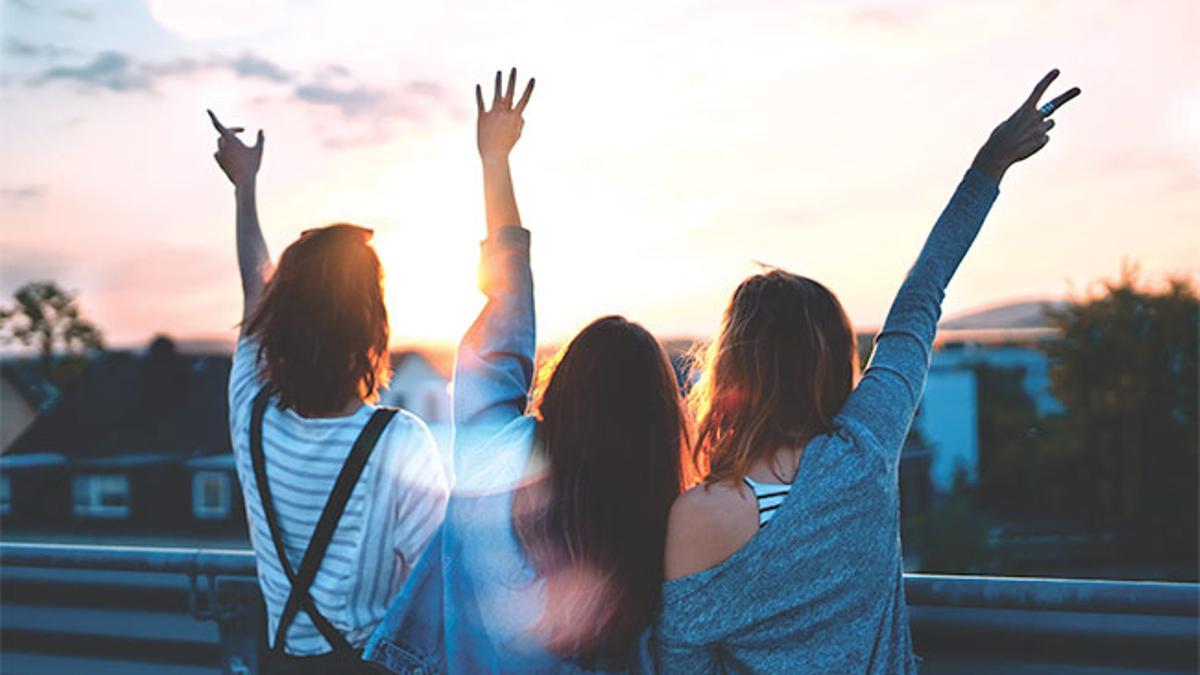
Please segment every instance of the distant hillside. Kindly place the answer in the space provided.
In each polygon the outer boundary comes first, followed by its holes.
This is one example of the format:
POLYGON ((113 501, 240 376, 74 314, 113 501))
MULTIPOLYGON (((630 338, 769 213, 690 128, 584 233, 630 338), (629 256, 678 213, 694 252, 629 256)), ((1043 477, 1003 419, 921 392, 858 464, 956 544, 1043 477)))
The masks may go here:
MULTIPOLYGON (((212 354, 231 354, 234 349, 235 341, 233 337, 207 337, 202 336, 187 338, 171 338, 175 345, 176 349, 179 353, 191 355, 212 354)), ((137 345, 132 349, 139 349, 145 346, 137 345)))
POLYGON ((1003 329, 1048 328, 1053 326, 1044 314, 1047 309, 1062 309, 1067 304, 1060 300, 1035 300, 1001 304, 982 309, 969 310, 942 321, 939 325, 940 330, 988 330, 1003 329))

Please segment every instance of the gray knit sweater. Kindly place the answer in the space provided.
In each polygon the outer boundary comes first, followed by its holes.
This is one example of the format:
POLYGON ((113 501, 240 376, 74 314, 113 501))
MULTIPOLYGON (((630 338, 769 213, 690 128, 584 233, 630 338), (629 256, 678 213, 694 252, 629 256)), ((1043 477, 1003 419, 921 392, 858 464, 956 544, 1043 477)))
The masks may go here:
POLYGON ((920 255, 897 294, 860 383, 835 418, 833 431, 808 442, 790 494, 770 523, 737 552, 715 567, 664 584, 663 609, 656 635, 660 669, 666 673, 749 672, 774 673, 915 673, 904 591, 899 526, 898 466, 900 454, 924 387, 944 289, 972 243, 999 191, 996 181, 977 171, 969 170, 936 223, 920 255))

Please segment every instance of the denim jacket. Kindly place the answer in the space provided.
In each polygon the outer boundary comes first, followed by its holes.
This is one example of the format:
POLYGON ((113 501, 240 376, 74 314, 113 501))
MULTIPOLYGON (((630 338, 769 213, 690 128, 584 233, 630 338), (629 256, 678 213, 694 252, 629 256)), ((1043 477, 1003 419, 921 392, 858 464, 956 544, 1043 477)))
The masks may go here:
POLYGON ((512 493, 525 472, 535 443, 536 420, 524 413, 533 378, 536 337, 532 279, 529 263, 529 232, 519 227, 505 227, 483 242, 479 284, 488 302, 462 340, 457 355, 453 386, 455 483, 443 525, 365 648, 365 658, 399 673, 578 672, 581 666, 547 651, 532 631, 544 608, 543 585, 521 549, 511 524, 512 493))

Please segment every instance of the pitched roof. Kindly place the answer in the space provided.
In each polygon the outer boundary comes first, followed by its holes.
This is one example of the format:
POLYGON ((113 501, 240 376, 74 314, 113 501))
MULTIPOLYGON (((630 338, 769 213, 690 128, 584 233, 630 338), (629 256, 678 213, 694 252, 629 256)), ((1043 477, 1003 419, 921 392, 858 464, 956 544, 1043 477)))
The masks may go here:
POLYGON ((64 390, 56 403, 42 414, 10 447, 5 454, 58 453, 73 459, 98 459, 135 454, 183 457, 230 452, 226 389, 230 367, 230 357, 179 355, 169 340, 160 337, 145 353, 107 352, 94 358, 82 374, 64 390))
POLYGON ((51 381, 44 376, 41 365, 38 359, 30 358, 13 358, 4 360, 0 365, 0 376, 9 382, 29 405, 36 410, 40 410, 50 406, 58 396, 58 389, 51 381))

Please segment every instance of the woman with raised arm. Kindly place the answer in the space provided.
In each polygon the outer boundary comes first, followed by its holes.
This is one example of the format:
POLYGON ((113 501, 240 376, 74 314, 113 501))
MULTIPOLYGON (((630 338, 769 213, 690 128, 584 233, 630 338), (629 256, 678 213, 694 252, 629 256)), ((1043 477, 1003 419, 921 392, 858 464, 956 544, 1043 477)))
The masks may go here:
POLYGON ((904 594, 899 527, 898 467, 900 454, 924 386, 944 289, 979 231, 1007 168, 1043 148, 1053 124, 1048 115, 1080 91, 1075 88, 1039 109, 1036 104, 1058 72, 1052 70, 1014 114, 997 127, 975 157, 896 296, 867 369, 855 387, 857 364, 854 332, 836 296, 815 281, 776 269, 747 279, 736 289, 702 365, 702 377, 690 395, 698 421, 695 455, 711 469, 706 482, 682 495, 672 508, 666 550, 666 581, 657 639, 660 667, 667 673, 750 672, 775 673, 901 673, 915 670, 904 594))
POLYGON ((648 630, 658 612, 663 570, 663 545, 670 506, 684 487, 687 435, 683 406, 673 371, 660 344, 645 329, 620 317, 600 317, 575 336, 534 382, 535 328, 528 231, 521 226, 507 159, 523 128, 522 114, 534 87, 532 79, 519 100, 514 100, 515 68, 505 89, 498 72, 491 109, 487 110, 477 87, 479 150, 483 165, 487 236, 483 243, 480 282, 488 301, 460 344, 454 380, 455 470, 457 481, 440 537, 440 558, 427 554, 367 649, 368 657, 397 672, 514 672, 641 671, 649 668, 648 630))
POLYGON ((379 672, 359 658, 361 649, 441 521, 449 490, 437 447, 423 421, 407 412, 373 405, 389 374, 389 325, 383 300, 382 271, 367 229, 343 223, 306 231, 284 251, 277 266, 272 265, 258 221, 255 194, 264 141, 261 130, 253 147, 236 137, 242 128, 226 128, 209 112, 218 136, 215 159, 235 187, 237 252, 244 295, 243 320, 229 382, 230 431, 268 618, 269 662, 256 673, 332 673, 379 672))

